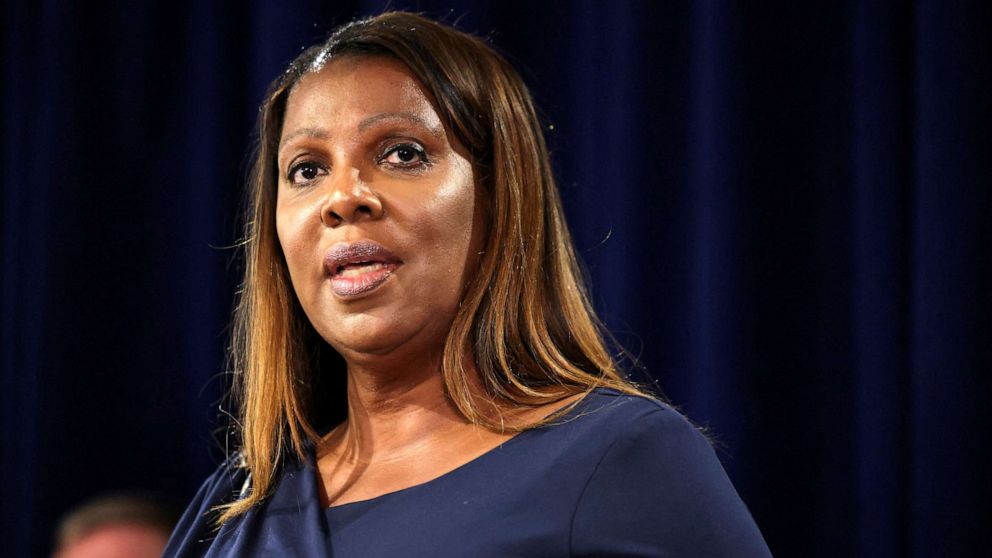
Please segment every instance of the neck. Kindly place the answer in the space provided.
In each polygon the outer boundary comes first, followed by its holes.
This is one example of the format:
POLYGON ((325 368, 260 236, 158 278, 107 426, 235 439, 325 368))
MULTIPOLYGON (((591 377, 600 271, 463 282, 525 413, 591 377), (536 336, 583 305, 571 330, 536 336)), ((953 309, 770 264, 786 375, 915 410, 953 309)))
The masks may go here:
POLYGON ((358 463, 371 464, 399 460, 428 451, 438 443, 450 439, 453 434, 474 429, 446 396, 438 359, 427 362, 410 363, 399 368, 394 361, 388 370, 368 363, 348 362, 348 419, 325 438, 325 447, 342 459, 358 463))

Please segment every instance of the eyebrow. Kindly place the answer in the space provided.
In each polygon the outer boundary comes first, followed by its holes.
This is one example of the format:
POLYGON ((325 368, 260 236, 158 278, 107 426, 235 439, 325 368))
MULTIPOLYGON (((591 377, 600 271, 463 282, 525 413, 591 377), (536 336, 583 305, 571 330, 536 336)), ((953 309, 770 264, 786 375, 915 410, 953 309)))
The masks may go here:
MULTIPOLYGON (((401 120, 409 122, 422 127, 434 136, 439 138, 444 136, 443 130, 431 125, 422 118, 416 115, 409 113, 381 113, 363 119, 357 126, 357 130, 362 133, 380 121, 389 120, 401 120)), ((325 140, 329 138, 330 134, 325 130, 321 128, 317 128, 307 127, 296 130, 284 138, 280 140, 279 144, 284 145, 296 138, 302 136, 306 136, 311 138, 325 140)))
POLYGON ((394 112, 396 113, 383 113, 371 116, 366 118, 359 123, 357 127, 358 131, 365 131, 377 122, 385 120, 404 120, 415 124, 423 128, 436 137, 442 137, 444 134, 443 130, 431 125, 422 118, 414 114, 394 112))
POLYGON ((305 136, 317 139, 328 139, 330 136, 328 132, 321 128, 312 128, 308 127, 295 130, 295 131, 279 141, 280 146, 284 145, 290 141, 300 136, 305 136))

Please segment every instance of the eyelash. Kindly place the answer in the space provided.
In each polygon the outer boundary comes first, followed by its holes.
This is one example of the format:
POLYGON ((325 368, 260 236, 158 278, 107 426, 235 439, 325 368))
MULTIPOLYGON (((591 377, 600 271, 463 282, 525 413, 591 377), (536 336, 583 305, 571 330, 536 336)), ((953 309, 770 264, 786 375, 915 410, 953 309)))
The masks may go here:
POLYGON ((382 156, 378 159, 379 163, 385 163, 395 168, 411 170, 428 166, 432 163, 427 157, 426 151, 418 144, 410 142, 405 142, 392 145, 386 149, 382 156), (398 152, 404 149, 408 149, 414 152, 419 161, 402 163, 389 163, 385 160, 393 154, 398 152))
MULTIPOLYGON (((402 171, 419 171, 431 165, 432 161, 428 159, 426 150, 417 143, 406 142, 390 145, 376 160, 378 164, 383 164, 402 171), (416 160, 408 162, 393 163, 386 161, 390 156, 404 149, 408 149, 414 152, 416 160)), ((328 170, 323 164, 310 160, 305 160, 292 165, 289 169, 286 178, 290 184, 301 186, 309 184, 321 174, 327 174, 328 170), (297 173, 309 169, 316 169, 317 176, 299 181, 293 180, 297 173)))
POLYGON ((322 165, 313 161, 305 160, 291 166, 287 174, 287 179, 290 184, 296 186, 302 186, 310 183, 317 178, 315 177, 299 181, 293 180, 297 173, 306 169, 316 169, 318 174, 327 174, 327 169, 322 165))

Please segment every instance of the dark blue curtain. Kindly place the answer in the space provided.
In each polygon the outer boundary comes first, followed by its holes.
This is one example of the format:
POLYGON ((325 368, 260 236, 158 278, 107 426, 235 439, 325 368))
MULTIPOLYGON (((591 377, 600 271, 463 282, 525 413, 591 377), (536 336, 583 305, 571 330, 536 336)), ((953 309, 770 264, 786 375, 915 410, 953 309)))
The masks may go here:
MULTIPOLYGON (((720 456, 777 556, 969 556, 988 551, 992 521, 992 307, 992 94, 992 19, 988 2, 846 3, 586 2, 390 2, 388 7, 420 10, 488 37, 522 70, 542 109, 570 222, 604 320, 672 400, 720 441, 720 456)), ((218 403, 225 386, 223 351, 239 266, 232 250, 252 125, 265 85, 304 47, 355 15, 379 13, 384 2, 45 2, 6 2, 2 9, 2 413, 0 455, 0 539, 6 556, 44 555, 56 517, 91 495, 114 489, 154 489, 185 501, 224 452, 218 403)))

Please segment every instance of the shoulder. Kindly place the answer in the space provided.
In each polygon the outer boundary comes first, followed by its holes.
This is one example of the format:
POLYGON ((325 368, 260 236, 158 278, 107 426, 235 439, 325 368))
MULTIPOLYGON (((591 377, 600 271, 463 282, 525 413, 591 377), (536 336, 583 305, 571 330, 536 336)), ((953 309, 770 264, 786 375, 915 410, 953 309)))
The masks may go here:
POLYGON ((216 507, 235 501, 244 496, 250 485, 250 476, 240 453, 236 452, 228 457, 201 485, 193 499, 184 512, 172 534, 163 556, 198 555, 197 549, 205 549, 209 546, 215 530, 216 507))
POLYGON ((688 419, 670 405, 657 399, 600 388, 590 393, 560 419, 551 423, 560 434, 552 438, 568 450, 568 460, 579 460, 593 467, 593 471, 603 468, 603 474, 620 473, 612 470, 617 467, 632 469, 640 461, 646 460, 653 463, 659 460, 670 462, 678 456, 678 461, 683 461, 692 453, 709 463, 712 452, 708 440, 688 419), (624 459, 615 463, 617 455, 622 455, 624 459))
POLYGON ((585 407, 589 419, 607 440, 580 496, 573 519, 571 540, 574 555, 607 556, 650 549, 649 556, 691 555, 698 556, 768 556, 767 548, 746 507, 740 499, 706 438, 681 414, 665 403, 647 398, 597 391, 585 407))
POLYGON ((589 403, 590 416, 600 415, 595 426, 606 443, 591 478, 599 487, 620 488, 642 482, 642 487, 631 486, 635 490, 656 488, 665 483, 674 485, 664 489, 670 499, 689 482, 703 482, 725 477, 723 469, 707 439, 688 419, 669 405, 658 400, 612 392, 596 393, 596 399, 589 403), (630 473, 640 473, 644 476, 634 476, 632 483, 630 473))
POLYGON ((576 422, 575 427, 586 429, 615 444, 627 440, 646 436, 653 437, 672 438, 672 441, 683 440, 706 441, 699 430, 695 427, 680 413, 668 404, 660 400, 643 396, 631 395, 607 389, 597 389, 585 397, 566 420, 576 422))
POLYGON ((237 500, 244 496, 250 487, 250 475, 243 456, 240 452, 234 452, 204 481, 197 496, 203 496, 205 500, 211 507, 229 503, 237 500))

